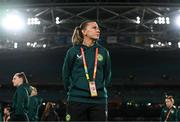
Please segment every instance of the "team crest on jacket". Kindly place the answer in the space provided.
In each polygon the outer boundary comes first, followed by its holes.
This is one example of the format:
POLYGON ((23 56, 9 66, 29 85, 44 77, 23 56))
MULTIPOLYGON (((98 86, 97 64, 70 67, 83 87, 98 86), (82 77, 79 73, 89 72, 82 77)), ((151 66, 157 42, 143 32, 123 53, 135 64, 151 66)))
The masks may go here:
POLYGON ((78 55, 77 53, 76 57, 77 55, 77 59, 82 59, 82 55, 78 55))
POLYGON ((100 54, 98 54, 98 61, 103 61, 103 56, 100 54))

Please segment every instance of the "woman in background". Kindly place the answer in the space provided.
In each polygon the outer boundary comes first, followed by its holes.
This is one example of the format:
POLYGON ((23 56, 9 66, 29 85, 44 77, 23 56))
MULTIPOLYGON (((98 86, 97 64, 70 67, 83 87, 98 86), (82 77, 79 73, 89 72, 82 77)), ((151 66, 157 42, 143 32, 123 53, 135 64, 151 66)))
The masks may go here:
POLYGON ((24 72, 19 72, 21 73, 16 73, 13 77, 12 82, 14 87, 18 87, 17 88, 14 94, 13 99, 11 112, 10 116, 10 120, 13 121, 29 121, 29 119, 27 115, 28 111, 29 103, 29 97, 31 93, 30 85, 29 85, 28 81, 24 72))
POLYGON ((167 96, 165 99, 165 105, 162 109, 160 119, 160 121, 165 122, 172 121, 176 122, 174 121, 177 121, 177 109, 175 105, 174 104, 174 100, 173 96, 167 96))
POLYGON ((41 107, 42 102, 42 98, 38 96, 37 89, 35 87, 31 86, 30 85, 32 92, 31 90, 31 95, 29 101, 29 105, 28 116, 30 121, 34 121, 34 122, 39 120, 39 115, 38 117, 40 107, 41 107))
POLYGON ((8 122, 10 119, 10 106, 5 106, 4 109, 3 114, 4 112, 3 118, 3 122, 8 122))
POLYGON ((55 103, 51 102, 47 102, 46 106, 41 118, 41 121, 60 121, 59 115, 57 113, 55 109, 55 103))

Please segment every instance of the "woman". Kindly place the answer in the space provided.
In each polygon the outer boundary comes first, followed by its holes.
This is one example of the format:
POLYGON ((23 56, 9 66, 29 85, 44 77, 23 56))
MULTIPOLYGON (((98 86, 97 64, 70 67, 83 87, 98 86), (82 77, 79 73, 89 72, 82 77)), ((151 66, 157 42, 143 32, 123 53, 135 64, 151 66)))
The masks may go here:
POLYGON ((30 87, 28 83, 28 81, 24 72, 19 72, 21 73, 16 73, 13 77, 12 82, 14 87, 18 87, 17 88, 14 94, 13 99, 11 114, 10 119, 11 117, 11 121, 29 121, 29 119, 27 115, 28 111, 29 103, 29 98, 31 91, 30 87))
POLYGON ((35 87, 31 86, 30 85, 31 91, 31 95, 29 101, 29 107, 28 112, 29 110, 28 114, 29 120, 35 122, 36 121, 37 122, 39 120, 38 113, 39 115, 39 110, 41 106, 42 102, 42 98, 38 96, 37 89, 35 87))
POLYGON ((47 102, 46 106, 41 118, 41 121, 58 121, 59 122, 60 120, 59 116, 56 111, 55 108, 55 103, 51 102, 47 102))
POLYGON ((3 122, 8 122, 10 119, 10 106, 5 106, 4 109, 3 113, 4 112, 3 118, 3 122))
POLYGON ((165 99, 165 106, 162 108, 161 113, 160 120, 164 122, 172 121, 176 122, 174 121, 177 121, 178 117, 177 119, 177 109, 175 105, 174 107, 174 100, 173 96, 167 96, 165 99))
POLYGON ((111 78, 111 66, 109 52, 103 47, 97 43, 100 35, 100 30, 97 23, 94 21, 89 20, 84 22, 79 26, 75 28, 72 38, 73 47, 68 50, 64 61, 63 68, 63 74, 62 74, 65 87, 68 97, 67 102, 67 109, 66 120, 68 121, 72 120, 73 121, 103 121, 107 119, 107 92, 106 88, 111 78))

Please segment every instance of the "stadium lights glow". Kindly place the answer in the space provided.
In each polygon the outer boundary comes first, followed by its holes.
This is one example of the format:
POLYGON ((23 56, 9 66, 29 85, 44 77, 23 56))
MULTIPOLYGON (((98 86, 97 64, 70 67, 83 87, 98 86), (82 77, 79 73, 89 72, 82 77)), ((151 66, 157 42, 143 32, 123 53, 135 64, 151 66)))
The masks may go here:
POLYGON ((162 43, 161 46, 164 47, 166 45, 162 43))
POLYGON ((45 102, 42 103, 45 107, 46 103, 45 102))
POLYGON ((56 17, 56 24, 60 24, 60 22, 59 17, 56 17))
POLYGON ((171 46, 173 44, 170 42, 168 42, 168 45, 171 46))
POLYGON ((25 23, 23 19, 19 16, 15 14, 9 14, 3 18, 2 21, 2 27, 5 29, 14 31, 18 31, 24 29, 25 25, 25 23))
POLYGON ((151 103, 147 103, 147 106, 151 106, 151 103))
POLYGON ((154 20, 154 24, 170 24, 170 18, 168 17, 159 17, 154 20))
POLYGON ((56 24, 64 23, 65 21, 66 20, 62 20, 61 18, 61 21, 59 17, 56 17, 56 24))
POLYGON ((30 46, 32 44, 29 42, 27 42, 27 46, 30 46))
POLYGON ((170 24, 170 20, 169 17, 166 17, 166 24, 170 24))
POLYGON ((155 46, 152 44, 150 44, 150 47, 153 48, 155 46))
POLYGON ((155 22, 153 23, 158 24, 158 21, 156 20, 153 21, 155 22))
POLYGON ((32 42, 27 42, 26 45, 27 47, 34 48, 46 48, 48 46, 46 44, 38 43, 39 42, 34 42, 30 43, 32 42))
POLYGON ((139 24, 140 24, 140 17, 138 15, 136 18, 136 23, 139 24))
POLYGON ((180 16, 176 17, 176 23, 179 27, 180 25, 180 16))
POLYGON ((40 25, 41 23, 39 19, 37 18, 28 18, 27 23, 29 25, 40 25))
MULTIPOLYGON (((163 43, 161 42, 157 42, 159 43, 154 43, 149 45, 151 49, 152 48, 160 48, 167 47, 171 47, 172 43, 173 42, 167 42, 163 43)), ((180 48, 180 41, 178 45, 179 45, 180 48)))
POLYGON ((16 41, 14 44, 14 48, 17 48, 18 47, 18 43, 16 41))
POLYGON ((180 48, 180 42, 178 42, 178 48, 180 48))
POLYGON ((43 44, 43 48, 46 48, 47 45, 45 44, 43 44))
POLYGON ((33 45, 34 49, 36 47, 37 43, 38 42, 34 42, 33 45))

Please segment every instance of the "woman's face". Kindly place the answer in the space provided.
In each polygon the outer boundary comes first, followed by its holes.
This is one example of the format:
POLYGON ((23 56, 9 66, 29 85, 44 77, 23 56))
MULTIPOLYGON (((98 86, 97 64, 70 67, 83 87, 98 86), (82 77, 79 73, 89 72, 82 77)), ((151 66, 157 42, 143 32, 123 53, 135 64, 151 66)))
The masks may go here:
POLYGON ((12 80, 13 86, 17 87, 23 83, 23 79, 19 77, 16 75, 14 75, 12 80))
POLYGON ((169 99, 166 99, 165 102, 167 107, 170 108, 173 106, 173 102, 169 99))
POLYGON ((100 35, 100 30, 96 22, 89 22, 84 30, 82 30, 82 32, 84 36, 84 37, 89 38, 94 40, 98 40, 100 35))
POLYGON ((4 114, 9 115, 10 113, 8 109, 9 108, 4 108, 4 114))

